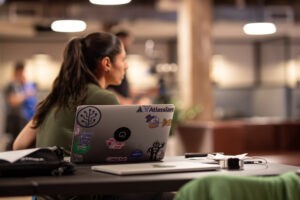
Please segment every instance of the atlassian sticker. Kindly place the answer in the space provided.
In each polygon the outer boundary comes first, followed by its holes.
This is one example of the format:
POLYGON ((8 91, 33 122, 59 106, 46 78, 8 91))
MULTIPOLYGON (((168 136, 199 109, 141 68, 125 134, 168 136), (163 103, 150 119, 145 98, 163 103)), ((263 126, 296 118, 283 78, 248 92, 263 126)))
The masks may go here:
POLYGON ((119 142, 114 139, 114 138, 110 138, 106 140, 106 145, 107 145, 109 149, 120 149, 124 147, 125 143, 123 142, 119 142))
POLYGON ((130 137, 131 133, 130 129, 126 127, 120 127, 122 128, 118 128, 114 133, 114 136, 115 140, 122 142, 126 140, 130 137))
POLYGON ((154 105, 142 105, 141 107, 140 105, 136 112, 173 112, 174 110, 175 109, 167 106, 162 108, 163 107, 159 107, 154 105))
POLYGON ((88 106, 86 107, 85 107, 79 111, 78 112, 76 118, 77 123, 81 126, 87 128, 93 127, 94 126, 100 122, 101 118, 101 111, 97 108, 93 106, 88 106))
POLYGON ((144 118, 146 118, 146 123, 148 123, 149 128, 155 128, 159 126, 159 118, 157 116, 153 115, 149 115, 151 114, 148 115, 144 118))
POLYGON ((131 157, 134 158, 141 158, 143 156, 143 152, 141 150, 137 149, 131 152, 131 157))

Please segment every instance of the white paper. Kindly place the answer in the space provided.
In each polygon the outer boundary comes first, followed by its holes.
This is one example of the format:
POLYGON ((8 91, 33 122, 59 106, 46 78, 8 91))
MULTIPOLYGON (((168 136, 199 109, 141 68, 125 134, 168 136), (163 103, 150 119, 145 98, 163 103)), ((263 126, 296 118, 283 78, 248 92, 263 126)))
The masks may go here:
POLYGON ((235 155, 229 155, 219 154, 217 153, 216 155, 210 154, 208 154, 207 158, 215 160, 222 160, 230 158, 236 158, 241 159, 241 160, 246 158, 247 153, 235 155))
POLYGON ((10 151, 0 152, 0 160, 4 160, 9 162, 12 163, 27 155, 32 153, 36 151, 41 148, 34 148, 30 149, 20 150, 10 151))

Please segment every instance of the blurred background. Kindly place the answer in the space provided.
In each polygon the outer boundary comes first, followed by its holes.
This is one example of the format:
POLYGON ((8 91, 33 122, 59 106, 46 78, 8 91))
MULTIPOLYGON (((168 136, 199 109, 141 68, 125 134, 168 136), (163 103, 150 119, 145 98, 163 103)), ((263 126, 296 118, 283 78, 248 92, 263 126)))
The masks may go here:
MULTIPOLYGON (((0 0, 0 86, 2 90, 11 77, 12 67, 18 59, 26 62, 26 78, 38 85, 38 98, 42 99, 48 92, 59 70, 64 46, 70 38, 96 31, 116 32, 120 30, 128 30, 134 39, 128 53, 129 68, 127 76, 132 89, 136 94, 149 96, 152 102, 175 103, 177 107, 175 136, 182 146, 181 150, 173 149, 171 154, 180 154, 187 151, 224 151, 228 153, 239 153, 250 152, 276 155, 287 152, 299 156, 300 147, 298 143, 300 131, 297 121, 300 115, 300 2, 295 0, 133 0, 127 4, 115 6, 109 5, 96 5, 86 0, 0 0), (70 33, 54 32, 51 28, 51 23, 57 19, 79 19, 86 22, 86 28, 83 32, 70 33), (248 22, 273 22, 277 28, 275 33, 264 35, 247 35, 242 28, 248 22), (237 145, 231 145, 234 139, 237 145)), ((0 131, 4 136, 5 100, 2 93, 0 104, 3 112, 0 113, 0 131)), ((6 139, 0 139, 4 144, 6 139)))

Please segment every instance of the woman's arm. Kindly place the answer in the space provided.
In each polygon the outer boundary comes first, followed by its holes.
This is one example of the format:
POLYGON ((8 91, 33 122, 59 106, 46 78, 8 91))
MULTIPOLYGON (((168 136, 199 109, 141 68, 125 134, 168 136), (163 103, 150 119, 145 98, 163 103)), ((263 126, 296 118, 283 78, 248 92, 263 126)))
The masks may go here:
POLYGON ((30 120, 25 127, 24 127, 15 140, 13 144, 13 150, 17 150, 29 148, 33 147, 35 143, 37 133, 37 129, 32 128, 33 124, 32 120, 30 120))

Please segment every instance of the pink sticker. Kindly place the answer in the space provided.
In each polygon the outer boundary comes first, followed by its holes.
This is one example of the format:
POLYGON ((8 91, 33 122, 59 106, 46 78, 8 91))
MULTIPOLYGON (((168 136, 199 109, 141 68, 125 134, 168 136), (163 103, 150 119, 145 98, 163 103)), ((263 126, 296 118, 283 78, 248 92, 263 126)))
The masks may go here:
POLYGON ((106 140, 106 145, 107 145, 109 149, 121 149, 125 146, 125 142, 119 142, 114 139, 114 138, 110 138, 106 140))

